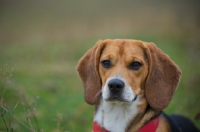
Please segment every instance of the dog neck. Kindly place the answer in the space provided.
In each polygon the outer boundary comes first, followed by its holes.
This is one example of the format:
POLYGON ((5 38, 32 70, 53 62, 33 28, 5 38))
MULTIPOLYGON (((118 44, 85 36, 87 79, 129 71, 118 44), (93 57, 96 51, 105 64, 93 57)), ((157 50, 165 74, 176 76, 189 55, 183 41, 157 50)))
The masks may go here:
MULTIPOLYGON (((143 124, 145 125, 141 127, 137 132, 145 132, 149 131, 152 132, 156 132, 157 129, 160 121, 160 117, 158 116, 154 118, 149 121, 145 124, 143 124)), ((93 132, 109 132, 109 131, 101 127, 97 122, 93 122, 93 132)))
POLYGON ((96 129, 100 128, 100 130, 105 130, 101 132, 120 132, 125 131, 123 132, 136 131, 143 132, 147 129, 156 129, 155 122, 158 122, 157 126, 159 123, 159 118, 155 118, 160 116, 161 111, 157 111, 153 109, 149 106, 148 105, 145 98, 141 96, 137 96, 139 97, 133 102, 129 103, 122 103, 116 102, 114 103, 108 102, 102 99, 100 99, 98 105, 96 105, 95 109, 94 124, 92 124, 98 128, 96 129), (152 124, 153 121, 153 126, 152 124))
MULTIPOLYGON (((130 103, 126 103, 114 102, 115 103, 108 102, 102 99, 101 98, 98 106, 97 106, 94 119, 94 122, 97 122, 100 126, 108 131, 117 132, 127 131, 127 128, 128 130, 130 126, 135 125, 135 123, 133 124, 134 120, 136 120, 141 121, 139 120, 143 117, 137 115, 143 115, 141 111, 138 107, 142 102, 141 101, 140 97, 138 97, 135 101, 130 103), (138 118, 139 116, 140 118, 140 119, 138 118)), ((141 127, 137 125, 136 125, 137 127, 141 127)))

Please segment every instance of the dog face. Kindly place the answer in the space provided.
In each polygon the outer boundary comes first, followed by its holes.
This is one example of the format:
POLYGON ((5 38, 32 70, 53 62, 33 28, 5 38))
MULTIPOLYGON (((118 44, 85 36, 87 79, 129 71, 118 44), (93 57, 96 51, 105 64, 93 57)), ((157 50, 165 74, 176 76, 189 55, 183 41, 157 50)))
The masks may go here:
POLYGON ((143 94, 144 93, 140 91, 144 89, 145 80, 148 74, 148 62, 146 54, 141 46, 140 42, 132 42, 121 40, 116 41, 118 42, 111 42, 105 46, 102 52, 100 57, 99 70, 100 77, 102 85, 102 96, 104 100, 112 102, 120 101, 123 102, 131 102, 135 100, 139 94, 143 94))
POLYGON ((85 101, 90 104, 96 104, 98 101, 101 95, 104 100, 112 102, 131 102, 136 99, 138 94, 143 95, 151 107, 157 110, 161 110, 165 108, 168 104, 171 99, 176 88, 178 84, 181 72, 177 65, 165 54, 152 43, 149 43, 136 40, 118 39, 110 40, 98 41, 95 46, 88 51, 80 60, 78 64, 77 69, 84 85, 85 91, 85 101))

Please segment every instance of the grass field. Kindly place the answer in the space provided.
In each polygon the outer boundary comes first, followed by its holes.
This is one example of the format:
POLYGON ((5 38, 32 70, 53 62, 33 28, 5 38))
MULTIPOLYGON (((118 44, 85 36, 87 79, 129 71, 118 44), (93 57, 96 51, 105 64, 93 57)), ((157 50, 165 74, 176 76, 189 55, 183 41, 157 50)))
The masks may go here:
POLYGON ((81 131, 86 132, 91 131, 93 114, 93 107, 86 104, 83 97, 83 86, 79 78, 75 68, 80 57, 100 39, 113 38, 127 38, 153 42, 173 59, 179 66, 182 71, 182 77, 178 88, 169 106, 165 111, 167 113, 175 113, 187 116, 194 121, 200 130, 200 120, 194 120, 194 116, 200 111, 200 69, 199 71, 200 63, 200 49, 199 22, 194 13, 196 8, 194 3, 184 3, 187 5, 181 5, 179 10, 180 14, 176 12, 175 8, 177 4, 169 3, 160 4, 155 0, 151 3, 146 3, 136 2, 137 6, 132 2, 121 2, 117 0, 115 4, 106 1, 86 2, 53 1, 53 0, 42 2, 38 1, 32 2, 28 2, 21 0, 18 3, 6 1, 2 2, 0 18, 0 93, 1 103, 0 112, 0 131, 15 131, 19 132, 23 131, 66 132, 79 132, 81 131), (190 6, 187 11, 183 10, 185 6, 190 6), (147 17, 152 14, 152 19, 147 17), (141 10, 145 7, 146 11, 141 10))

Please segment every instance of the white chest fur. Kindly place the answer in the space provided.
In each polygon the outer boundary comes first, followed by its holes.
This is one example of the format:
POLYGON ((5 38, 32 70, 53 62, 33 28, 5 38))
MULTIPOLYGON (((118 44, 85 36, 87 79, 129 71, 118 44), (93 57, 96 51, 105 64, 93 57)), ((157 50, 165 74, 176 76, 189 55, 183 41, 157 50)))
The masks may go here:
POLYGON ((107 130, 111 132, 124 132, 128 124, 132 119, 133 121, 134 116, 138 113, 138 108, 136 107, 140 104, 139 99, 140 101, 139 96, 137 100, 130 103, 123 103, 117 102, 113 103, 102 100, 100 101, 100 105, 98 106, 97 111, 95 115, 94 120, 95 121, 107 130))

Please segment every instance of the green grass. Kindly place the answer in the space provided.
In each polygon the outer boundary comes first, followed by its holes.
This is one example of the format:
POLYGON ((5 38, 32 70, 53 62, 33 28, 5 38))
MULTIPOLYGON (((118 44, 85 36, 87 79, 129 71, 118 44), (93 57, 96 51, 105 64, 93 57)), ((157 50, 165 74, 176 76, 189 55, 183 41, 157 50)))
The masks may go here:
MULTIPOLYGON (((16 117, 28 123, 22 114, 24 114, 26 110, 30 110, 34 108, 36 113, 39 126, 39 128, 48 131, 52 130, 69 131, 81 131, 79 130, 87 131, 91 128, 92 120, 92 116, 93 110, 86 105, 83 100, 83 90, 80 79, 78 77, 75 68, 77 61, 80 55, 73 54, 73 51, 75 51, 76 45, 69 47, 59 42, 55 43, 48 43, 46 49, 44 46, 27 44, 19 44, 16 46, 14 45, 6 47, 6 52, 2 51, 5 57, 1 57, 2 63, 6 62, 6 61, 10 59, 13 64, 2 64, 1 68, 2 86, 0 93, 3 93, 3 88, 6 84, 6 90, 3 97, 6 104, 12 110, 18 101, 20 102, 15 110, 14 109, 16 117), (12 72, 12 77, 9 78, 10 83, 5 84, 5 79, 11 70, 10 66, 15 69, 12 72), (22 47, 24 48, 18 48, 18 46, 22 47), (5 75, 4 72, 8 72, 5 75), (6 71, 4 70, 9 69, 6 71), (83 127, 76 127, 81 126, 83 127)), ((0 125, 0 130, 5 130, 5 126, 2 122, 0 125)), ((24 129, 24 127, 20 125, 18 129, 19 131, 24 129)), ((77 54, 80 54, 79 51, 77 51, 77 54)), ((6 112, 5 117, 8 116, 6 112)))

